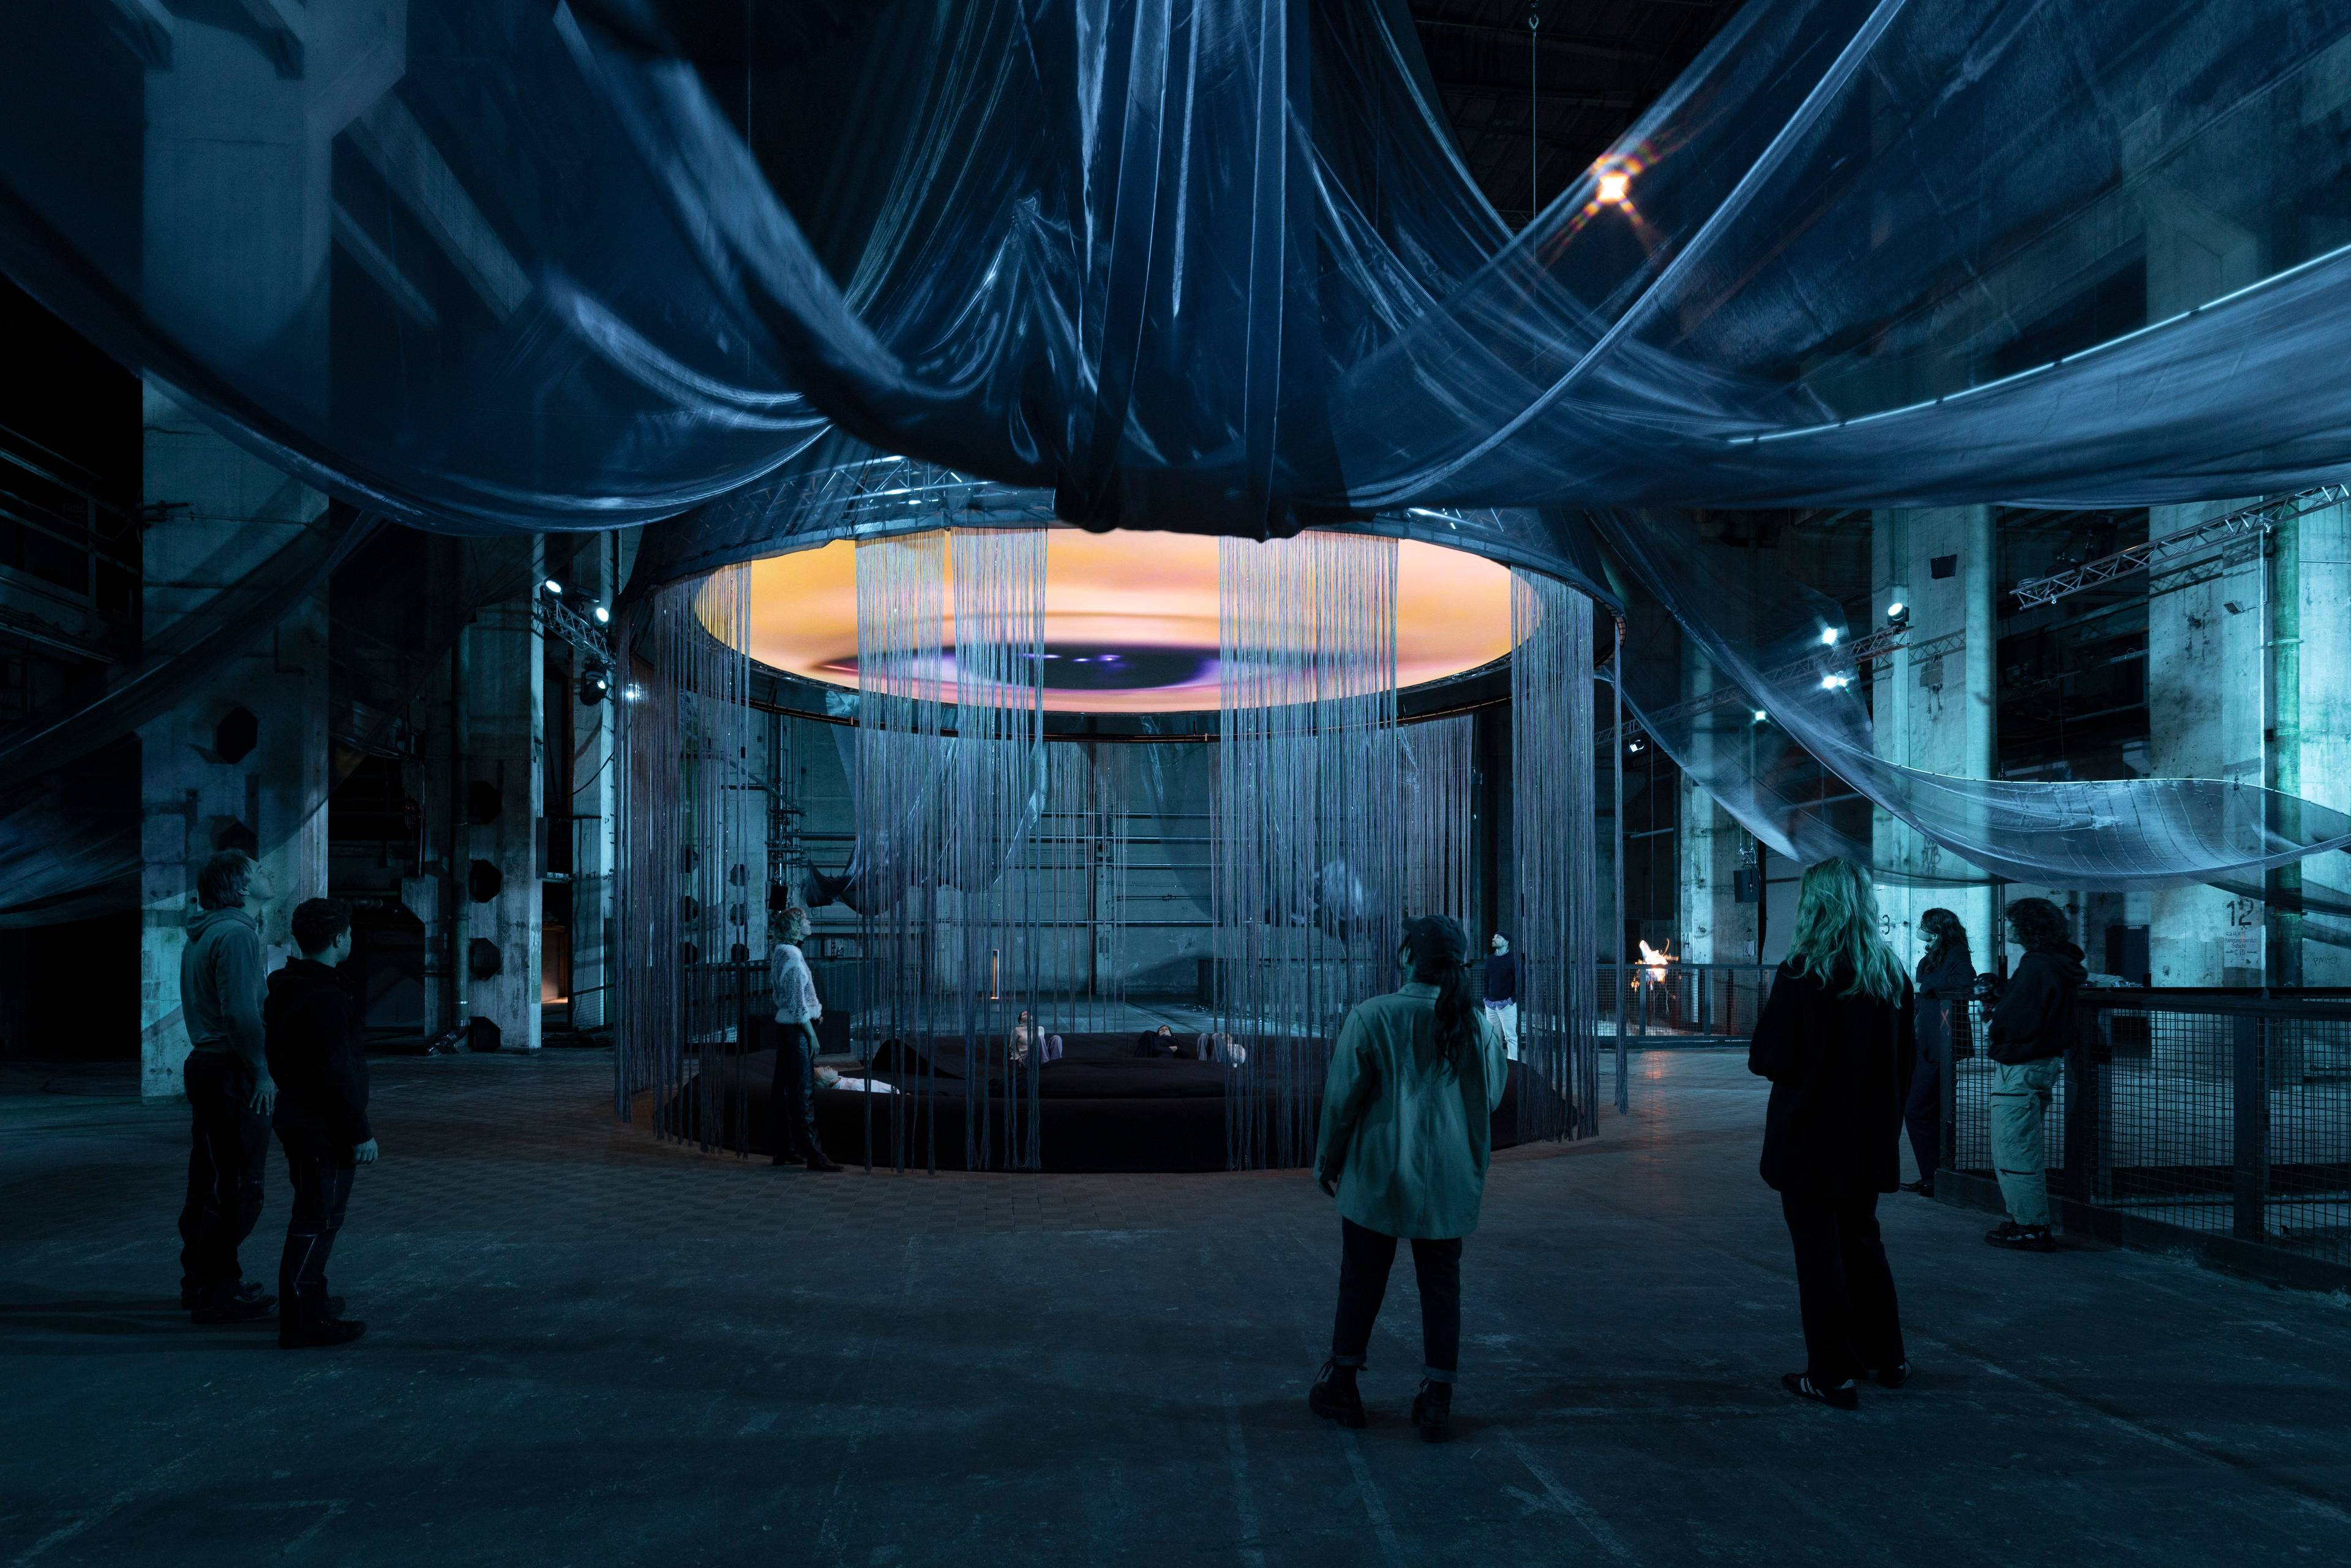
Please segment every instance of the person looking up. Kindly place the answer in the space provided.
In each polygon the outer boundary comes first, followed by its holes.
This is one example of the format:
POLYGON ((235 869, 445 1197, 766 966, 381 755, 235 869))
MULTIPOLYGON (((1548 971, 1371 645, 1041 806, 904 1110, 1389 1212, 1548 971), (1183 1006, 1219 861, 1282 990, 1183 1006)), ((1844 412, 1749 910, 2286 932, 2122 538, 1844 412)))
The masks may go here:
POLYGON ((1458 923, 1445 915, 1416 919, 1405 931, 1397 959, 1409 979, 1395 993, 1368 999, 1349 1012, 1329 1068, 1315 1164, 1316 1180, 1336 1200, 1342 1219, 1342 1259, 1332 1351, 1309 1392, 1309 1410, 1353 1428, 1366 1425, 1358 1382, 1399 1239, 1410 1241, 1421 1302, 1424 1346, 1423 1379, 1411 1418, 1428 1442, 1448 1438, 1460 1333, 1460 1265, 1464 1239, 1477 1228, 1490 1152, 1490 1118, 1506 1085, 1507 1062, 1500 1030, 1472 1004, 1466 968, 1468 939, 1458 923))
POLYGON ((1969 998, 1973 990, 1974 972, 1967 931, 1954 912, 1940 907, 1926 910, 1918 924, 1929 941, 1915 974, 1918 1051, 1904 1116, 1919 1176, 1905 1189, 1931 1198, 1934 1175, 1939 1165, 1943 1088, 1955 1059, 1954 1046, 1964 1038, 1969 998))
POLYGON ((1010 1036, 1010 1057, 1014 1067, 1026 1066, 1033 1048, 1040 1063, 1060 1060, 1064 1050, 1061 1035, 1042 1032, 1029 1009, 1022 1009, 1018 1014, 1010 1036))
POLYGON ((264 1015, 268 1061, 280 1090, 272 1119, 287 1157, 293 1200, 279 1270, 279 1346, 291 1349, 341 1345, 362 1337, 366 1324, 342 1316, 340 1299, 328 1295, 327 1266, 342 1226, 357 1166, 375 1164, 379 1151, 368 1118, 369 1080, 358 1009, 335 973, 352 947, 351 910, 341 899, 306 900, 292 912, 291 933, 300 955, 270 977, 264 1015))
POLYGON ((2077 1040, 2074 999, 2086 977, 2082 949, 2072 943, 2064 913, 2045 898, 2023 898, 2007 906, 2006 922, 2011 942, 2025 951, 1988 1019, 1988 1053, 1997 1066, 1990 1100, 1991 1140, 1994 1169, 2010 1218, 1986 1234, 1987 1242, 2003 1249, 2043 1252, 2055 1250, 2047 1190, 2045 1123, 2065 1052, 2077 1040))
POLYGON ((1763 1181, 1780 1193, 1795 1259, 1807 1366, 1783 1375, 1782 1385, 1797 1396, 1848 1411, 1858 1407, 1858 1378, 1873 1373, 1883 1386, 1898 1388, 1908 1377, 1896 1291, 1876 1215, 1877 1197, 1898 1186, 1901 1125, 1917 1051, 1913 986, 1878 929, 1878 912, 1866 875, 1850 862, 1830 859, 1805 869, 1788 956, 1781 965, 1750 1043, 1750 1069, 1771 1082, 1761 1166, 1763 1181))
POLYGON ((813 1110, 815 1061, 820 1050, 815 1026, 823 1012, 801 946, 812 929, 807 910, 794 905, 785 910, 769 961, 769 975, 778 1037, 770 1103, 773 1129, 772 1164, 803 1164, 811 1172, 834 1172, 842 1168, 820 1148, 813 1110))
POLYGON ((182 1072, 192 1119, 192 1148, 186 1192, 178 1224, 183 1241, 181 1301, 200 1325, 266 1318, 277 1300, 243 1279, 238 1252, 262 1209, 269 1118, 277 1091, 266 1058, 262 1011, 265 962, 257 914, 275 894, 269 873, 242 850, 227 849, 210 856, 197 873, 199 913, 187 921, 180 967, 181 1008, 191 1047, 182 1072))

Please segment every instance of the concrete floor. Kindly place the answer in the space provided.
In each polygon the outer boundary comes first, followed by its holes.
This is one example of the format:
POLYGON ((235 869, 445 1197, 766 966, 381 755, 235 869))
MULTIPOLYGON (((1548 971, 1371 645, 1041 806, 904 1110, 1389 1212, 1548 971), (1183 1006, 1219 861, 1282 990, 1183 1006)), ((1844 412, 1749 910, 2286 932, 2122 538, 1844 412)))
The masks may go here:
MULTIPOLYGON (((1458 1443, 1425 1448, 1403 1419, 1420 1355, 1409 1269, 1400 1268, 1366 1382, 1375 1424, 1358 1437, 1311 1420, 1301 1393, 1326 1344, 1337 1239, 1332 1210, 1303 1176, 826 1177, 658 1146, 601 1114, 610 1061, 600 1053, 381 1061, 376 1077, 383 1165, 361 1173, 334 1281, 373 1326, 352 1350, 280 1354, 267 1329, 194 1330, 176 1310, 173 1217, 184 1145, 179 1109, 0 1082, 0 1563, 670 1564, 1773 1563, 2022 1564, 2341 1563, 2351 1556, 2351 1307, 2130 1252, 2012 1257, 1981 1246, 1982 1219, 1905 1197, 1886 1205, 1918 1378, 1845 1416, 1791 1401, 1775 1376, 1800 1361, 1792 1285, 1775 1202, 1751 1175, 1762 1100, 1735 1054, 1656 1051, 1635 1058, 1635 1113, 1589 1144, 1503 1155, 1465 1267, 1468 1327, 1458 1443)), ((271 1275, 286 1191, 276 1169, 246 1272, 271 1275)))

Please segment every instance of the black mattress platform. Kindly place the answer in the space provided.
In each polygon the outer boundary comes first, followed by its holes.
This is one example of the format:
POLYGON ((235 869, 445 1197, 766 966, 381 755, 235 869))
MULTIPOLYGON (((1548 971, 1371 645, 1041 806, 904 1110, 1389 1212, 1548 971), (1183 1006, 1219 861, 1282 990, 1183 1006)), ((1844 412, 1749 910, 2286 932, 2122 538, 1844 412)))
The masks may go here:
MULTIPOLYGON (((1066 1035, 1063 1058, 1039 1068, 1037 1110, 1042 1169, 1060 1172, 1209 1172, 1228 1169, 1226 1070, 1214 1062, 1134 1057, 1133 1037, 1066 1035)), ((966 1169, 966 1056, 961 1042, 942 1042, 926 1063, 921 1051, 883 1047, 873 1064, 876 1076, 903 1085, 896 1094, 820 1088, 814 1098, 819 1135, 829 1155, 847 1165, 866 1164, 870 1110, 872 1166, 966 1169)), ((770 1099, 776 1052, 770 1048, 755 1050, 725 1068, 715 1097, 689 1089, 673 1100, 664 1115, 670 1131, 693 1136, 713 1097, 717 1114, 711 1140, 766 1155, 773 1151, 770 1099)), ((1549 1092, 1530 1081, 1522 1064, 1513 1062, 1503 1099, 1491 1118, 1493 1146, 1503 1149, 1518 1143, 1519 1099, 1526 1092, 1549 1092)), ((1006 1087, 1000 1077, 991 1078, 988 1095, 999 1113, 1006 1087)))

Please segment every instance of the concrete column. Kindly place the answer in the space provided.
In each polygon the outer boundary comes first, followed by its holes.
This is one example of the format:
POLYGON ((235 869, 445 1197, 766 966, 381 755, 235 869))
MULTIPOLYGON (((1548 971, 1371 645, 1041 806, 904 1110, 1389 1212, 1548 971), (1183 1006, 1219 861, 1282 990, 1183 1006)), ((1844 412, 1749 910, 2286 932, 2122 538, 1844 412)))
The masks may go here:
POLYGON ((540 574, 535 551, 530 591, 479 612, 466 636, 465 761, 469 820, 457 828, 464 849, 457 870, 458 895, 465 899, 464 955, 468 1016, 494 1022, 507 1051, 537 1051, 541 1043, 543 835, 549 826, 542 816, 544 652, 532 605, 540 574))
MULTIPOLYGON (((2278 531, 2271 563, 2273 788, 2338 810, 2351 810, 2351 618, 2343 609, 2351 600, 2351 507, 2336 505, 2286 521, 2278 531)), ((2303 861, 2273 874, 2272 984, 2294 986, 2351 986, 2351 915, 2331 912, 2351 904, 2351 858, 2338 853, 2303 861), (2317 911, 2309 916, 2299 912, 2304 904, 2317 911)))
MULTIPOLYGON (((1888 762, 1949 776, 1989 779, 1995 770, 1997 555, 1990 507, 1877 512, 1873 523, 1873 619, 1883 618, 1894 602, 1905 605, 1911 632, 1905 643, 1881 667, 1873 687, 1872 718, 1878 755, 1888 762)), ((1907 962, 1914 966, 1926 946, 1916 923, 1927 908, 1948 907, 1962 920, 1980 967, 1990 968, 1996 951, 1990 887, 1912 885, 1887 875, 1877 889, 1886 934, 1907 962)), ((1881 809, 1874 812, 1874 851, 1878 866, 1926 878, 1974 875, 1974 869, 1881 809)))
MULTIPOLYGON (((2249 540, 2220 556, 2149 576, 2147 674, 2151 770, 2158 776, 2222 779, 2260 785, 2269 775, 2266 742, 2270 704, 2265 677, 2268 631, 2267 575, 2258 544, 2249 540)), ((2263 267, 2258 238, 2183 192, 2157 179, 2145 195, 2147 314, 2158 320, 2258 280, 2263 267)), ((2260 901, 2202 886, 2159 890, 2152 897, 2149 955, 2152 980, 2157 986, 2252 985, 2264 980, 2266 913, 2260 901)), ((2149 537, 2156 538, 2248 504, 2250 497, 2149 509, 2149 537)))
MULTIPOLYGON (((1678 880, 1677 909, 1679 939, 1674 956, 1688 963, 1750 963, 1757 961, 1760 903, 1740 904, 1737 897, 1737 873, 1752 838, 1708 792, 1701 782, 1711 770, 1717 747, 1727 743, 1703 720, 1696 726, 1680 779, 1677 841, 1678 880)), ((1698 654, 1685 643, 1683 692, 1686 701, 1705 697, 1713 690, 1713 673, 1698 654)))
MULTIPOLYGON (((272 968, 290 950, 287 921, 295 904, 328 891, 326 606, 321 593, 312 597, 177 708, 141 728, 141 1091, 150 1097, 176 1096, 188 1040, 180 1012, 179 968, 186 915, 193 909, 195 872, 218 849, 236 846, 256 853, 275 882, 278 900, 261 914, 272 968)), ((324 510, 325 497, 247 455, 151 388, 145 396, 145 499, 176 504, 145 542, 144 634, 152 642, 191 612, 220 613, 219 595, 288 544, 324 510)))
MULTIPOLYGON (((2257 785, 2266 779, 2267 697, 2263 666, 2267 624, 2266 572, 2258 538, 2233 545, 2222 557, 2150 576, 2148 613, 2148 696, 2151 769, 2157 776, 2220 779, 2257 785)), ((2203 886, 2160 889, 2152 895, 2149 954, 2152 979, 2158 987, 2262 984, 2265 912, 2260 900, 2203 886)), ((2150 533, 2158 537, 2243 504, 2225 501, 2198 506, 2151 508, 2150 533)))
MULTIPOLYGON (((382 0, 371 6, 313 7, 273 29, 229 8, 204 21, 173 15, 169 65, 145 73, 141 285, 148 305, 193 349, 232 365, 266 366, 278 397, 322 405, 328 392, 327 317, 333 136, 388 89, 404 68, 405 0, 382 0)), ((287 915, 298 901, 326 893, 326 633, 323 599, 299 608, 174 713, 142 728, 141 1092, 174 1095, 188 1041, 179 1019, 178 965, 195 867, 219 846, 258 847, 279 895, 264 925, 276 961, 287 945, 287 915)), ((145 544, 144 631, 152 641, 264 562, 323 510, 323 497, 246 455, 152 387, 145 398, 144 500, 166 506, 145 544)))
MULTIPOLYGON (((605 1027, 611 1022, 609 957, 611 939, 613 880, 617 859, 616 692, 593 706, 580 706, 577 691, 547 694, 547 701, 574 703, 573 754, 568 760, 572 821, 563 825, 571 834, 572 868, 571 989, 574 1027, 605 1027)), ((614 541, 607 536, 579 554, 571 570, 578 580, 572 591, 590 615, 596 605, 609 606, 618 593, 614 541)))

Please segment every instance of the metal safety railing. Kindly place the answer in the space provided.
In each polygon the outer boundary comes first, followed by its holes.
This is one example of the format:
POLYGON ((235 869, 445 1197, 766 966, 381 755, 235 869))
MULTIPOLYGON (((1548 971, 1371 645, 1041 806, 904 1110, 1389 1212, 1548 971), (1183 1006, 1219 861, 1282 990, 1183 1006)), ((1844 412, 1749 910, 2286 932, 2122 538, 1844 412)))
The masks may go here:
MULTIPOLYGON (((1745 1043, 1751 1035, 1771 986, 1777 967, 1759 964, 1694 964, 1675 960, 1661 964, 1601 965, 1603 986, 1614 986, 1625 991, 1625 1027, 1628 1041, 1646 1038, 1653 1044, 1745 1043)), ((1613 1028, 1614 1005, 1604 1000, 1600 1009, 1603 1030, 1613 1028)))
MULTIPOLYGON (((2074 1206, 2185 1233, 2286 1250, 2334 1263, 2351 1264, 2351 998, 2336 996, 2282 998, 2151 990, 2092 990, 2078 1004, 2079 1045, 2067 1053, 2046 1122, 2048 1178, 2053 1195, 2074 1206)), ((1993 1180, 1989 1104, 1999 1069, 1982 1051, 1988 1003, 1970 1003, 1973 1053, 1959 1055, 1945 1076, 1945 1168, 1964 1176, 1993 1180)))

